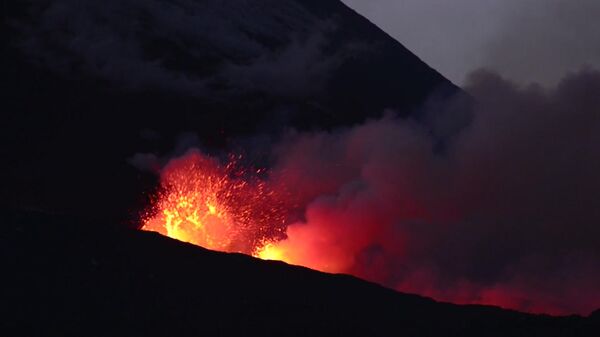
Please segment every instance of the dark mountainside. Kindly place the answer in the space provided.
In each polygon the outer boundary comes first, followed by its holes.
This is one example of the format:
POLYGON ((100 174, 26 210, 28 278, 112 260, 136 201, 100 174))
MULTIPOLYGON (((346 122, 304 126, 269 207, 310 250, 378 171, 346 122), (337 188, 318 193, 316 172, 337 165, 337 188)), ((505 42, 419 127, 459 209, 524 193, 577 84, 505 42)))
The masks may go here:
POLYGON ((460 90, 378 28, 337 0, 276 0, 234 1, 198 0, 108 1, 44 0, 22 1, 3 0, 1 43, 3 88, 0 108, 3 112, 2 147, 4 187, 0 193, 0 202, 17 208, 31 207, 82 215, 91 214, 120 222, 145 202, 141 194, 156 184, 151 174, 142 174, 126 161, 136 153, 170 153, 182 131, 199 135, 199 145, 210 151, 236 147, 240 139, 252 136, 275 136, 287 128, 308 129, 332 128, 348 125, 381 115, 388 107, 405 116, 424 118, 423 107, 462 94, 460 90))
POLYGON ((100 230, 85 220, 44 214, 2 211, 0 245, 2 251, 1 334, 7 336, 422 336, 545 336, 598 336, 600 325, 597 315, 588 318, 539 316, 481 306, 460 306, 435 302, 418 296, 402 294, 349 276, 325 274, 276 262, 266 262, 243 255, 213 252, 151 233, 120 229, 100 230))

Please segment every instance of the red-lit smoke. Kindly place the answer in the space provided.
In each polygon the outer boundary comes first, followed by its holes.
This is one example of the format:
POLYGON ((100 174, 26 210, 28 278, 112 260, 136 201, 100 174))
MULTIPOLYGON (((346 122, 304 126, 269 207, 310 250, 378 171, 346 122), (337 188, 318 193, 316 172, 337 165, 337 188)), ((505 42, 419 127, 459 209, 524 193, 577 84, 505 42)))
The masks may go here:
MULTIPOLYGON (((205 215, 224 214, 213 223, 225 225, 226 243, 215 246, 204 240, 190 240, 188 234, 171 236, 225 251, 243 251, 263 258, 276 259, 328 272, 349 273, 406 292, 416 293, 451 302, 489 304, 526 311, 558 314, 577 313, 586 314, 600 306, 600 209, 597 205, 600 192, 600 73, 585 71, 565 79, 556 89, 518 88, 492 74, 480 73, 474 76, 471 92, 479 99, 474 121, 443 151, 436 151, 428 128, 416 122, 386 118, 340 131, 292 134, 273 148, 275 163, 266 176, 246 175, 234 178, 215 161, 194 152, 173 161, 162 172, 163 191, 155 205, 159 213, 145 222, 146 228, 165 233, 165 221, 181 201, 181 184, 185 184, 184 192, 200 198, 191 202, 205 215), (207 187, 201 180, 210 178, 213 173, 231 180, 207 187), (228 192, 240 194, 231 200, 228 192), (247 186, 236 190, 238 183, 247 186), (242 240, 247 244, 231 245, 242 240)), ((198 229, 195 219, 186 223, 198 229)), ((207 228, 214 225, 208 220, 202 223, 207 228)))

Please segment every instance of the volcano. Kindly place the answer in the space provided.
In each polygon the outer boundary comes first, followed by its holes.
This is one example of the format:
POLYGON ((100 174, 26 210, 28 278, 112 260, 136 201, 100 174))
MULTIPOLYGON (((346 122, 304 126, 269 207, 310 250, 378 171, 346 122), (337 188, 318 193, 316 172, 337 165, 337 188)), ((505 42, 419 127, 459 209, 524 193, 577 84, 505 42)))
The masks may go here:
POLYGON ((237 140, 258 135, 270 137, 288 128, 304 130, 341 127, 379 116, 388 108, 404 116, 420 116, 420 109, 431 100, 463 95, 459 89, 381 30, 337 0, 315 1, 301 0, 269 1, 158 0, 150 1, 41 1, 3 1, 2 28, 2 73, 5 89, 2 93, 2 110, 6 115, 2 129, 3 156, 11 165, 2 167, 8 184, 0 194, 2 204, 64 211, 71 214, 94 214, 118 221, 129 218, 129 211, 144 202, 138 196, 156 182, 128 164, 127 159, 137 152, 165 153, 173 149, 177 137, 185 132, 197 135, 202 146, 212 149, 230 148, 237 140))
MULTIPOLYGON (((510 242, 462 221, 474 213, 462 204, 505 190, 504 181, 478 176, 479 156, 456 176, 443 174, 459 131, 471 123, 473 99, 391 37, 337 0, 90 0, 6 0, 2 2, 0 44, 2 77, 5 83, 0 102, 4 117, 0 134, 3 178, 0 193, 0 245, 3 274, 0 290, 1 335, 111 336, 115 335, 174 336, 329 336, 382 336, 402 334, 424 336, 598 336, 598 312, 585 317, 597 305, 594 236, 586 229, 562 246, 551 239, 564 237, 560 230, 551 231, 550 240, 531 240, 535 233, 519 227, 523 235, 510 242), (485 301, 437 297, 433 291, 416 293, 462 304, 486 303, 529 312, 525 313, 480 305, 455 305, 403 293, 428 289, 438 266, 450 266, 450 278, 433 278, 435 285, 461 292, 468 285, 504 300, 495 285, 507 279, 528 282, 504 301, 485 301), (573 311, 527 311, 541 306, 530 295, 549 275, 539 294, 549 298, 576 297, 573 311), (469 183, 496 182, 480 194, 453 194, 443 179, 456 181, 459 192, 469 183), (568 254, 574 258, 561 260, 568 268, 556 268, 556 258, 568 254), (435 192, 440 185, 442 198, 429 198, 423 190, 435 192), (445 240, 458 224, 458 240, 445 240), (525 278, 536 261, 546 262, 525 278)), ((476 214, 499 216, 484 198, 476 214)), ((513 227, 491 226, 507 239, 513 227)), ((596 75, 582 74, 581 79, 594 85, 596 75)), ((557 92, 571 93, 572 84, 557 92)), ((523 174, 511 161, 510 170, 523 174)), ((548 228, 541 218, 539 228, 548 228)))

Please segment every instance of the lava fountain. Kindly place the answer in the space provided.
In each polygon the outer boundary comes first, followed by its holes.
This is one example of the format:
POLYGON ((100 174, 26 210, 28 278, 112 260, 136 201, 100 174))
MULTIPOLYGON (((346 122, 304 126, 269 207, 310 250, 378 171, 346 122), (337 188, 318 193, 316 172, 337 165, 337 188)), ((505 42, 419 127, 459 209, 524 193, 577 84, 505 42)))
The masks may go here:
POLYGON ((239 167, 240 156, 230 156, 227 164, 223 165, 217 160, 194 150, 182 157, 172 160, 161 172, 161 184, 150 209, 143 217, 143 230, 154 231, 175 239, 204 247, 209 249, 227 252, 239 252, 267 258, 275 257, 264 253, 265 249, 284 235, 286 214, 281 197, 260 178, 261 170, 248 171, 239 167))
POLYGON ((260 178, 263 170, 249 170, 239 163, 242 158, 238 156, 230 156, 228 162, 223 165, 220 161, 194 150, 179 158, 173 159, 161 171, 161 183, 150 208, 143 217, 142 230, 153 231, 175 239, 218 251, 243 253, 265 260, 278 260, 326 272, 345 272, 350 268, 349 255, 334 248, 327 248, 330 237, 326 232, 319 232, 298 230, 298 224, 289 221, 295 207, 288 193, 283 192, 284 187, 275 188, 269 185, 266 180, 260 178), (292 245, 289 241, 290 237, 294 239, 292 245))

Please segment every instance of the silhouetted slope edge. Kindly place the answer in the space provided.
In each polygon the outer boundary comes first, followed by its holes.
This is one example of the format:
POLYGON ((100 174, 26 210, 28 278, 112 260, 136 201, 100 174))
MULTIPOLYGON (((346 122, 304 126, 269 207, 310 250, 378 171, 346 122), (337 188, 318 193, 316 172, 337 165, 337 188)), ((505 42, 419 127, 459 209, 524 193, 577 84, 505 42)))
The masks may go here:
POLYGON ((2 211, 0 247, 2 254, 1 319, 2 336, 26 336, 288 336, 598 336, 598 320, 574 316, 558 318, 526 314, 483 306, 460 306, 435 302, 418 296, 402 294, 346 275, 330 275, 278 262, 261 261, 244 255, 213 252, 151 233, 118 229, 118 226, 98 230, 101 226, 88 221, 39 213, 2 211))

